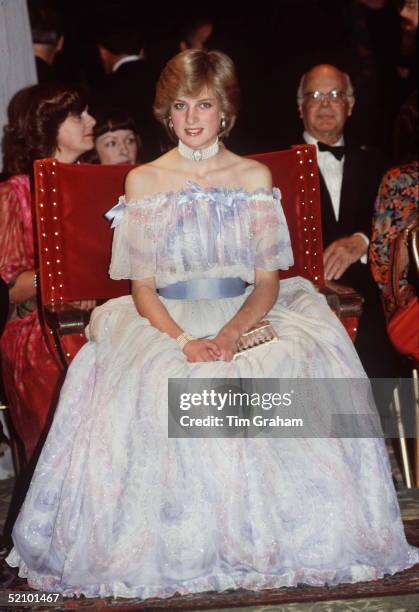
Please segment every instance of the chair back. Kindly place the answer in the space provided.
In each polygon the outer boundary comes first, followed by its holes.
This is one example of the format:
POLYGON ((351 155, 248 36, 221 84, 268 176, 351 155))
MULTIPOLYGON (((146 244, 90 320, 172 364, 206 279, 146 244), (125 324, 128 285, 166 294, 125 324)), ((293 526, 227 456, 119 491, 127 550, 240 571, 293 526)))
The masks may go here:
POLYGON ((119 196, 124 192, 124 179, 131 166, 121 165, 67 164, 51 159, 35 161, 35 207, 40 276, 41 298, 43 306, 60 302, 87 299, 109 299, 129 293, 129 281, 112 281, 108 275, 113 231, 110 231, 110 222, 103 216, 117 201, 119 196))
POLYGON ((319 177, 318 172, 315 145, 296 145, 292 149, 249 156, 266 165, 271 171, 274 185, 280 189, 282 197, 282 202, 290 234, 294 260, 294 265, 287 271, 281 273, 281 278, 287 278, 295 276, 302 276, 320 286, 324 285, 323 251, 322 240, 319 177))

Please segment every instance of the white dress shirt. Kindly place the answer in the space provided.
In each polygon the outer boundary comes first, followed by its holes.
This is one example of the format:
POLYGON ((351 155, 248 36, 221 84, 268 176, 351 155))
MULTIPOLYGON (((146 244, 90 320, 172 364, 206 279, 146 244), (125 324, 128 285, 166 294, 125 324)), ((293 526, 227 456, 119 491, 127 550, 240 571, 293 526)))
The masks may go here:
MULTIPOLYGON (((330 195, 336 221, 339 221, 340 199, 343 175, 344 157, 340 160, 336 159, 333 154, 327 151, 319 151, 317 144, 317 140, 310 135, 307 131, 304 131, 303 136, 304 139, 307 144, 313 144, 316 146, 318 166, 321 172, 330 195)), ((343 146, 344 141, 342 136, 335 144, 337 146, 343 146)))
MULTIPOLYGON (((345 155, 339 161, 334 155, 328 151, 319 151, 316 139, 305 130, 303 136, 306 143, 315 145, 316 147, 318 166, 330 195, 336 221, 339 221, 340 203, 345 155)), ((369 241, 367 236, 361 232, 356 232, 354 235, 362 236, 368 247, 369 241)), ((342 136, 333 146, 344 146, 344 140, 342 136)), ((361 263, 367 263, 367 256, 365 253, 360 259, 361 263)))
POLYGON ((122 58, 115 63, 112 68, 112 72, 116 72, 118 68, 125 63, 140 60, 144 58, 144 54, 140 54, 138 55, 128 55, 122 58))

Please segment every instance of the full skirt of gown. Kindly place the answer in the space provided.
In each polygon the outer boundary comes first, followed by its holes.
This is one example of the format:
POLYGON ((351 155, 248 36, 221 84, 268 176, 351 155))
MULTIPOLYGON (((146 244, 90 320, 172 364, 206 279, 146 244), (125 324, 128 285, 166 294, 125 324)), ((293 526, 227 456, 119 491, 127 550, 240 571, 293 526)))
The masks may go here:
MULTIPOLYGON (((167 378, 243 378, 250 377, 297 378, 365 378, 365 374, 346 331, 310 282, 297 277, 281 283, 280 297, 268 316, 281 339, 232 362, 189 363, 175 341, 138 315, 130 296, 110 301, 95 310, 89 328, 89 341, 80 351, 69 369, 56 415, 27 496, 13 532, 14 547, 7 560, 34 588, 90 596, 159 597, 207 591, 243 588, 254 590, 304 584, 317 585, 373 580, 402 570, 419 562, 419 550, 407 544, 383 440, 345 438, 169 439, 167 433, 167 378)), ((163 300, 173 318, 193 335, 214 335, 234 315, 246 296, 213 300, 163 300)))

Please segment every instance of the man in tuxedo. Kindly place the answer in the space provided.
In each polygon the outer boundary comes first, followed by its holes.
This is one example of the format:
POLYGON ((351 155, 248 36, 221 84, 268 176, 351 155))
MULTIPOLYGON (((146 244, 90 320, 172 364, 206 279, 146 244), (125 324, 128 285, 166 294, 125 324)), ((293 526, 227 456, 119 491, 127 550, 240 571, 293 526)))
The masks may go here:
POLYGON ((158 124, 153 115, 153 107, 155 88, 150 68, 145 58, 142 37, 138 29, 121 28, 118 25, 101 29, 96 35, 96 43, 104 70, 106 75, 94 90, 92 105, 93 113, 98 108, 120 108, 125 110, 136 123, 142 143, 140 154, 141 161, 150 161, 161 154, 160 142, 162 135, 158 124))
POLYGON ((386 336, 384 317, 377 288, 372 278, 367 261, 367 255, 375 199, 384 169, 380 157, 357 147, 346 147, 343 134, 346 122, 352 113, 355 102, 354 92, 349 76, 333 66, 324 64, 314 67, 302 77, 297 94, 297 104, 305 129, 303 136, 306 143, 316 145, 321 189, 321 214, 324 251, 323 255, 326 280, 336 280, 357 290, 365 300, 355 345, 369 377, 398 376, 396 356, 386 336))

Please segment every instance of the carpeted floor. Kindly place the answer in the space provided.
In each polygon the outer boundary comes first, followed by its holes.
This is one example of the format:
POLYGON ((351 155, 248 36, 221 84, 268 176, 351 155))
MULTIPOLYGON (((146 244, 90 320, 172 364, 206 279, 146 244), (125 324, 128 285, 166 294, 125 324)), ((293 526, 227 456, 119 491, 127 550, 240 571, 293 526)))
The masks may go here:
MULTIPOLYGON (((352 585, 342 585, 331 588, 316 588, 304 586, 296 588, 285 588, 257 593, 245 591, 225 592, 221 594, 210 593, 171 598, 167 600, 148 600, 144 602, 133 599, 65 599, 63 603, 57 606, 39 606, 27 605, 23 607, 6 608, 1 600, 6 592, 14 591, 22 593, 32 592, 24 580, 15 578, 13 573, 3 575, 3 586, 0 587, 0 612, 8 610, 47 610, 51 611, 86 610, 97 612, 102 610, 120 612, 170 610, 177 611, 198 610, 215 610, 219 612, 226 612, 237 608, 246 612, 419 612, 419 565, 399 574, 377 581, 352 585)), ((396 470, 396 484, 399 489, 398 494, 408 540, 419 547, 419 489, 403 489, 400 477, 396 470)), ((13 479, 0 481, 0 524, 4 523, 13 488, 13 479)))
MULTIPOLYGON (((61 605, 47 608, 33 606, 28 609, 47 609, 57 611, 79 610, 131 612, 137 610, 148 612, 162 610, 180 611, 195 610, 230 610, 237 607, 250 612, 289 612, 294 611, 329 612, 341 610, 348 610, 360 612, 388 610, 394 612, 419 612, 419 564, 413 568, 378 581, 318 588, 303 586, 296 588, 285 588, 260 592, 240 591, 217 593, 206 593, 195 595, 173 597, 166 600, 157 599, 144 601, 133 599, 65 599, 61 605)), ((12 579, 0 589, 0 593, 10 590, 22 593, 31 592, 24 579, 12 579)), ((405 522, 407 537, 411 543, 419 545, 419 520, 405 522)))

